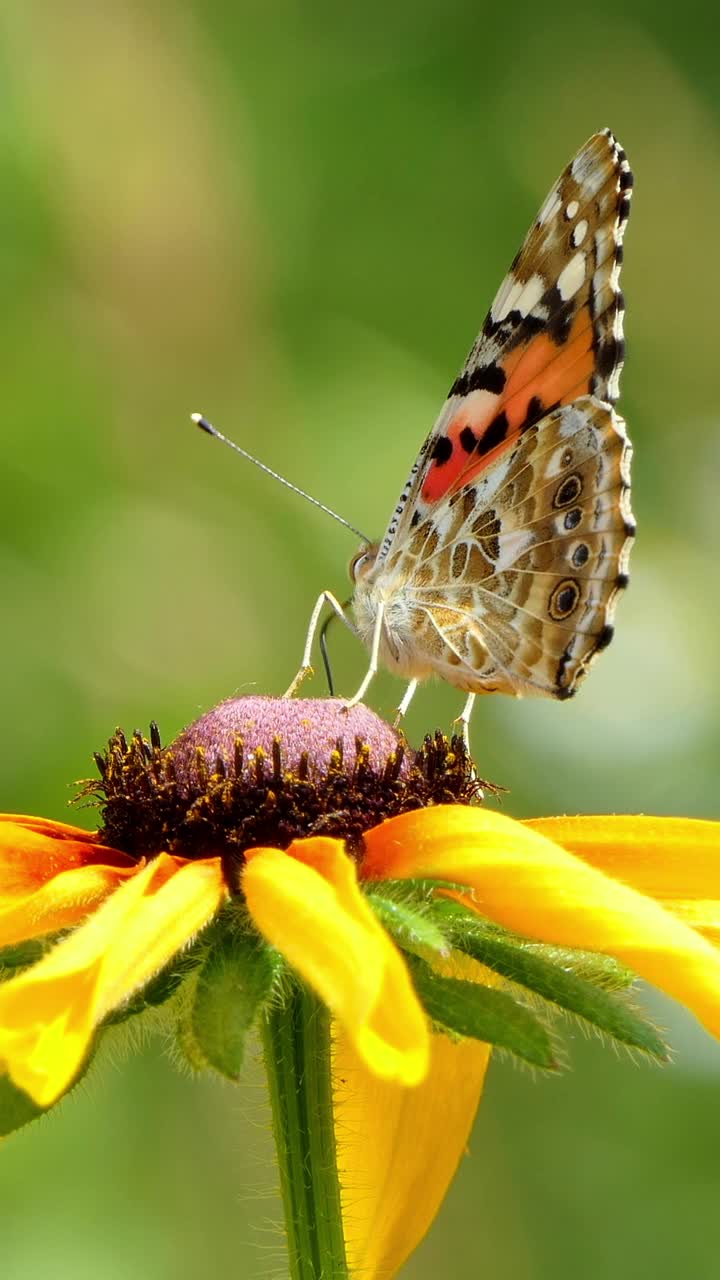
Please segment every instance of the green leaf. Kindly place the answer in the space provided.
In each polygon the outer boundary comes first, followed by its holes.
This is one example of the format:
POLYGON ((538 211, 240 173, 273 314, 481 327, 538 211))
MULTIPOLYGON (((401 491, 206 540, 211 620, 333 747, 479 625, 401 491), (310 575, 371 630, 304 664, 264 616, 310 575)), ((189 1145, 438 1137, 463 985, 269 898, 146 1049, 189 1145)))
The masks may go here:
POLYGON ((410 951, 425 950, 429 949, 446 955, 450 949, 444 934, 438 926, 427 914, 427 909, 419 909, 405 901, 395 899, 382 894, 372 892, 366 896, 377 918, 402 948, 410 951))
MULTIPOLYGON (((575 954, 564 949, 542 948, 516 938, 487 930, 482 921, 474 921, 460 904, 446 900, 440 912, 454 947, 515 983, 522 986, 551 1003, 581 1018, 614 1039, 662 1060, 667 1058, 666 1045, 654 1027, 625 1000, 589 980, 568 969, 567 962, 572 960, 580 968, 607 979, 605 967, 599 963, 594 969, 588 952, 575 954)), ((600 962, 607 957, 595 957, 600 962)))
POLYGON ((407 961, 411 971, 418 996, 431 1019, 442 1027, 459 1035, 487 1042, 506 1049, 535 1066, 547 1069, 557 1068, 550 1037, 542 1022, 507 993, 477 983, 439 976, 424 960, 408 955, 407 961))
POLYGON ((199 974, 190 1023, 192 1036, 196 1046, 206 1063, 231 1080, 237 1080, 241 1072, 247 1034, 260 1010, 270 997, 276 975, 282 964, 279 954, 236 923, 226 929, 212 947, 199 974))

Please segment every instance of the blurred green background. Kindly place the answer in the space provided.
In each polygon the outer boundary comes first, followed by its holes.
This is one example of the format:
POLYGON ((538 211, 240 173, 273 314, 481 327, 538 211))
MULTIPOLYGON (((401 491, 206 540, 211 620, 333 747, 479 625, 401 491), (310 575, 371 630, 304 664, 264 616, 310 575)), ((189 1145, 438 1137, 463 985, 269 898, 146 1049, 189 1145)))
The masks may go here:
MULTIPOLYGON (((609 123, 626 148, 638 179, 624 270, 629 348, 622 403, 636 447, 634 504, 640 531, 616 640, 577 699, 566 705, 487 699, 476 708, 473 743, 482 773, 512 788, 503 806, 512 814, 624 810, 717 816, 720 750, 717 618, 718 479, 717 300, 720 295, 720 102, 715 5, 666 3, 494 6, 462 0, 369 3, 93 0, 0 5, 0 245, 3 415, 0 577, 2 584, 2 808, 67 818, 68 783, 90 772, 90 754, 119 723, 129 730, 157 718, 165 739, 221 698, 240 691, 281 692, 298 664, 310 606, 323 586, 343 595, 354 538, 198 433, 188 419, 196 409, 374 536, 380 534, 411 464, 527 227, 552 181, 590 133, 609 123)), ((470 1151, 434 1231, 403 1272, 407 1280, 492 1274, 496 1279, 717 1276, 720 1140, 720 1049, 673 1006, 654 1003, 678 1050, 675 1066, 659 1072, 572 1037, 573 1074, 540 1081, 495 1061, 470 1151)), ((0 1232, 4 1280, 202 1280, 210 1275, 283 1276, 282 1233, 259 1072, 240 1090, 178 1074, 160 1041, 150 1039, 137 1059, 110 1055, 58 1113, 6 1143, 0 1159, 0 1232)), ((419 692, 406 726, 411 739, 457 715, 461 698, 448 687, 419 692)), ((339 628, 332 640, 341 691, 352 692, 364 669, 362 652, 339 628)), ((382 677, 369 700, 389 713, 400 687, 382 677)))

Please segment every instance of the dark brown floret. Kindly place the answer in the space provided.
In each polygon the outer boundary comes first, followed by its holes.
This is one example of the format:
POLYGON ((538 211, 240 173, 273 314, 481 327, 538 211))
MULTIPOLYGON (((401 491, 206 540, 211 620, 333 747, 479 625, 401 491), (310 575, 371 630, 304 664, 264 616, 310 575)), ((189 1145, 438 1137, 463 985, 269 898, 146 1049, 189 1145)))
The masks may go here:
POLYGON ((344 839, 350 852, 361 854, 363 833, 387 818, 428 805, 477 802, 482 792, 461 737, 427 736, 419 752, 411 751, 402 736, 362 705, 347 712, 339 700, 240 698, 224 702, 190 726, 169 747, 162 747, 156 724, 152 724, 149 740, 137 731, 128 739, 117 729, 104 752, 95 755, 101 779, 85 783, 82 796, 91 796, 101 809, 104 841, 137 857, 151 857, 162 851, 189 858, 222 856, 229 885, 236 885, 246 849, 263 845, 286 849, 295 838, 319 834, 344 839))

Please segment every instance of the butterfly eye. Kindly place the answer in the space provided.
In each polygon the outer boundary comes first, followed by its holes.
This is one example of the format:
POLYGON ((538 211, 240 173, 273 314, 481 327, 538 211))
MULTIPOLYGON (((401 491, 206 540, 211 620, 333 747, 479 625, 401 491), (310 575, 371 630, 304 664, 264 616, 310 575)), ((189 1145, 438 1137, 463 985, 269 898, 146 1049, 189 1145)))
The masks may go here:
POLYGON ((377 544, 372 544, 363 547, 355 554, 350 563, 349 570, 350 579, 356 582, 367 574, 375 562, 377 556, 378 548, 377 544))

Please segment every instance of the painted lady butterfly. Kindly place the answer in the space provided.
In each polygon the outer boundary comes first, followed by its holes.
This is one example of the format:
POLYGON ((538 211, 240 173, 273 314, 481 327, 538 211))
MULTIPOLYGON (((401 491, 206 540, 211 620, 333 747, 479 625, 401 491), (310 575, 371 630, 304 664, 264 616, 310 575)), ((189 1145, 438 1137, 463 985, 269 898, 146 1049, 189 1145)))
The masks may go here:
MULTIPOLYGON (((414 466, 381 542, 364 545, 352 560, 354 630, 371 651, 369 670, 350 706, 362 698, 380 663, 411 682, 398 710, 403 715, 419 681, 434 674, 469 694, 461 719, 465 735, 474 696, 482 691, 569 698, 612 637, 616 600, 627 583, 628 558, 635 527, 630 507, 630 445, 623 421, 614 410, 623 358, 623 297, 618 287, 623 235, 630 208, 632 175, 623 150, 608 129, 589 139, 553 187, 501 287, 483 327, 414 466)), ((311 644, 325 602, 345 619, 342 606, 326 591, 313 612, 302 667, 288 693, 293 693, 310 667, 311 644)))

